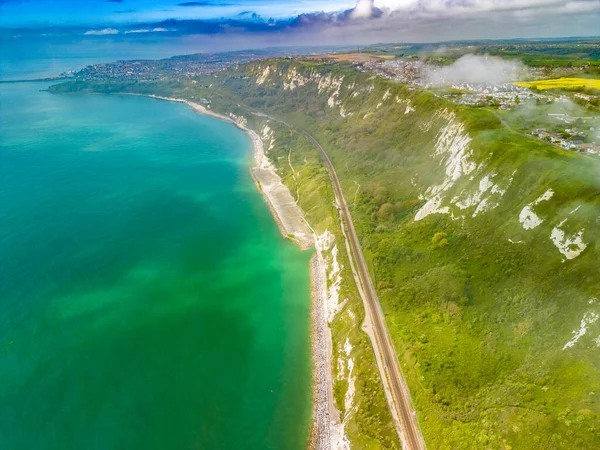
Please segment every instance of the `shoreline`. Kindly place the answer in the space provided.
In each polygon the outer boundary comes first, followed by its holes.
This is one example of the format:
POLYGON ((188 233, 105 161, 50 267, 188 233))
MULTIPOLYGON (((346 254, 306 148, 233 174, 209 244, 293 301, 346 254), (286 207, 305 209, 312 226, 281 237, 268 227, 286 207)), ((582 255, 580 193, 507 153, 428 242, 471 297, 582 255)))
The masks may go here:
POLYGON ((246 133, 250 138, 253 144, 254 166, 249 169, 255 185, 265 200, 282 236, 292 241, 302 250, 306 250, 314 245, 315 239, 312 229, 307 225, 303 213, 286 186, 282 182, 273 165, 265 154, 263 142, 257 132, 249 128, 239 120, 211 111, 202 105, 183 99, 152 95, 130 94, 131 95, 139 95, 155 99, 186 104, 195 112, 231 123, 246 133))
MULTIPOLYGON (((333 397, 333 386, 331 366, 331 333, 326 320, 325 304, 327 299, 327 273, 321 250, 317 247, 315 253, 311 258, 309 264, 311 305, 310 324, 312 359, 312 419, 306 447, 312 450, 332 450, 332 432, 340 417, 331 417, 337 410, 333 397)), ((186 104, 195 112, 222 120, 233 124, 246 133, 252 141, 255 166, 248 169, 257 189, 265 201, 282 237, 291 240, 303 251, 317 245, 317 235, 304 218, 304 214, 277 173, 275 167, 269 160, 264 150, 263 141, 256 131, 249 129, 245 124, 230 117, 211 111, 202 105, 184 99, 140 94, 127 94, 186 104)))
POLYGON ((310 258, 311 304, 311 336, 312 358, 312 392, 313 396, 311 428, 307 448, 311 450, 333 450, 331 444, 331 433, 333 418, 330 417, 331 407, 335 408, 333 401, 333 393, 330 351, 329 347, 331 338, 326 321, 325 305, 326 297, 326 272, 321 252, 317 248, 317 252, 310 258))

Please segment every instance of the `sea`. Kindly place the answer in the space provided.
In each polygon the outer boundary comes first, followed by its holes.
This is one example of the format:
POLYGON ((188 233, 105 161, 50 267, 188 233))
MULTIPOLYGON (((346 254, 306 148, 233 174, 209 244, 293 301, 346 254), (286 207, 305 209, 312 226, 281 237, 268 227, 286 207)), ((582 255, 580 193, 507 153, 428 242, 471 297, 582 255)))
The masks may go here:
MULTIPOLYGON (((50 94, 48 82, 0 83, 0 448, 8 450, 205 449, 304 449, 310 428, 311 400, 309 252, 303 252, 281 236, 249 173, 252 156, 250 139, 231 124, 193 113, 187 106, 142 97, 81 94, 50 94)), ((45 76, 94 62, 94 57, 29 53, 25 60, 14 52, 0 62, 4 80, 45 76)), ((103 61, 125 57, 106 53, 103 61)))

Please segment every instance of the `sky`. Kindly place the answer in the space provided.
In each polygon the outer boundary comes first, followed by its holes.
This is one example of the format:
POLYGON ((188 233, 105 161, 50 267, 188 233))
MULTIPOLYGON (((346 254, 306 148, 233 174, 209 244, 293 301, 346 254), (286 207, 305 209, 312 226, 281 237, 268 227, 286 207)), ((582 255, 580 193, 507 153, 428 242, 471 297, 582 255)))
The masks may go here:
POLYGON ((586 36, 600 36, 600 0, 357 0, 202 0, 196 1, 174 0, 0 0, 0 29, 2 36, 16 39, 26 36, 77 36, 93 39, 140 37, 198 39, 202 37, 215 41, 229 42, 231 47, 242 47, 279 45, 366 44, 381 42, 433 42, 446 40, 586 36))

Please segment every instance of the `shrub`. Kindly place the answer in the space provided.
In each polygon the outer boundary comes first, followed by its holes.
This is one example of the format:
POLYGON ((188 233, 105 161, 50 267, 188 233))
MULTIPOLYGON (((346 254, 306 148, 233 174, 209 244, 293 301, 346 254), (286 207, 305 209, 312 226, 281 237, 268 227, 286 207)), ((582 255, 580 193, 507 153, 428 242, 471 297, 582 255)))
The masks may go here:
POLYGON ((392 221, 395 219, 396 213, 396 209, 394 205, 390 203, 384 203, 379 209, 378 214, 377 212, 377 217, 379 221, 392 221))
POLYGON ((432 248, 436 249, 437 248, 443 248, 447 246, 449 242, 448 243, 447 234, 444 232, 437 232, 433 237, 431 240, 432 244, 432 248))

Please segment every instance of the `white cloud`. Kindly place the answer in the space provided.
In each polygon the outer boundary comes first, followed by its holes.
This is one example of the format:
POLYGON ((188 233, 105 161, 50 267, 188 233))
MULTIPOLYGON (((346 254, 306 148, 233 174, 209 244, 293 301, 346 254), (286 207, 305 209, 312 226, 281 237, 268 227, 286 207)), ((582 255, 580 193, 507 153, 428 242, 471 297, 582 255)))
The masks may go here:
POLYGON ((573 9, 578 10, 585 4, 585 10, 600 8, 600 1, 596 0, 505 0, 501 1, 495 0, 472 0, 468 1, 462 0, 377 0, 376 5, 381 8, 386 8, 391 11, 417 12, 430 13, 440 13, 459 12, 464 13, 502 11, 512 11, 535 8, 558 7, 565 7, 569 9, 574 5, 573 9))
MULTIPOLYGON (((289 2, 282 0, 253 3, 251 11, 266 19, 273 18, 281 24, 289 20, 299 19, 285 33, 278 35, 276 45, 286 45, 296 38, 307 44, 314 38, 313 44, 336 43, 342 44, 402 41, 438 41, 452 39, 502 38, 511 37, 542 37, 595 35, 599 33, 600 0, 304 0, 297 2, 289 2), (310 32, 301 38, 294 36, 310 28, 310 32)), ((212 8, 181 8, 175 13, 171 10, 155 9, 141 13, 139 17, 147 23, 157 23, 164 19, 191 20, 195 19, 221 21, 225 18, 234 18, 249 6, 234 3, 212 8)), ((226 34, 230 36, 244 31, 228 27, 226 34)), ((273 22, 273 29, 284 29, 273 22)), ((255 30, 247 34, 258 35, 260 31, 255 30)))
MULTIPOLYGON (((576 14, 586 12, 592 13, 600 11, 600 0, 468 0, 375 0, 374 6, 382 10, 385 17, 403 20, 427 19, 431 20, 442 19, 448 19, 467 20, 471 17, 482 17, 486 15, 492 21, 496 16, 521 17, 527 17, 537 15, 553 16, 558 19, 561 14, 576 14)), ((590 34, 597 34, 598 28, 590 30, 590 34)))
MULTIPOLYGON (((222 49, 288 45, 322 45, 327 44, 362 45, 380 42, 438 42, 457 39, 548 38, 564 36, 589 36, 598 34, 600 19, 600 0, 304 0, 291 4, 282 0, 274 0, 266 3, 259 2, 251 9, 265 19, 274 18, 272 23, 246 27, 236 15, 243 10, 239 4, 214 8, 182 8, 173 18, 173 11, 155 9, 142 12, 136 17, 142 25, 137 28, 122 23, 120 32, 130 35, 176 31, 197 45, 210 41, 213 47, 222 49), (177 26, 178 30, 162 28, 162 20, 172 18, 179 20, 190 19, 189 23, 177 26), (217 34, 207 30, 206 22, 195 24, 193 19, 207 19, 222 26, 217 34)), ((85 35, 104 35, 119 34, 118 28, 88 30, 85 35)))
POLYGON ((600 30, 600 0, 385 0, 359 0, 351 11, 350 18, 360 17, 364 20, 352 21, 335 21, 325 26, 324 31, 331 42, 347 44, 354 43, 365 43, 411 41, 425 42, 461 39, 579 36, 597 35, 600 30), (380 12, 376 15, 368 15, 369 9, 380 12))
POLYGON ((105 29, 95 30, 90 30, 85 32, 84 35, 97 35, 95 36, 102 35, 114 35, 119 33, 120 32, 116 29, 110 28, 103 28, 105 29))
POLYGON ((123 33, 125 34, 148 33, 157 32, 168 32, 169 30, 164 28, 158 27, 151 29, 138 29, 128 30, 123 33))
POLYGON ((374 0, 358 0, 358 1, 352 12, 351 16, 354 18, 371 18, 374 14, 374 0))
POLYGON ((465 55, 450 65, 437 68, 427 72, 426 76, 429 84, 444 86, 455 84, 468 83, 484 83, 499 84, 506 83, 522 79, 526 72, 526 69, 520 61, 508 61, 486 55, 465 55))
POLYGON ((564 6, 564 10, 568 12, 588 12, 596 10, 600 10, 600 0, 595 1, 575 1, 569 2, 564 6))

